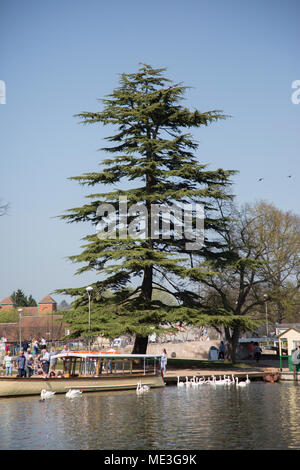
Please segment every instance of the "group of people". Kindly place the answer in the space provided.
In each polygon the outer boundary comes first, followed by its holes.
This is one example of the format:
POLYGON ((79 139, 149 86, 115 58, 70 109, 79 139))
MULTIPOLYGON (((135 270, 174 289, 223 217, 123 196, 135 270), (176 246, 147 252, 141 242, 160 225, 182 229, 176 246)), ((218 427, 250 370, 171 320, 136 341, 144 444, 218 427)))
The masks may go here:
MULTIPOLYGON (((41 353, 34 342, 32 342, 33 353, 29 345, 24 351, 24 345, 15 358, 12 354, 10 350, 7 350, 3 359, 3 368, 6 376, 12 376, 13 368, 17 369, 17 376, 29 378, 29 377, 36 376, 51 377, 56 376, 56 371, 57 359, 54 357, 57 353, 55 347, 51 347, 50 351, 48 352, 46 344, 42 344, 41 353)), ((66 344, 63 348, 63 352, 68 352, 69 348, 66 344)))
POLYGON ((250 358, 253 359, 258 363, 260 359, 262 352, 262 350, 258 342, 254 342, 252 340, 249 344, 249 346, 250 358))

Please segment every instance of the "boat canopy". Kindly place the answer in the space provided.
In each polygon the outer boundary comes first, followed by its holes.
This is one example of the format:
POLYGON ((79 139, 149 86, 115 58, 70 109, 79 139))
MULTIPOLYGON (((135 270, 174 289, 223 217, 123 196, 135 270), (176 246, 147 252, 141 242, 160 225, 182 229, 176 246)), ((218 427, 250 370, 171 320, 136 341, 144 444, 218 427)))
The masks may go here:
POLYGON ((61 352, 55 355, 51 356, 52 359, 79 357, 80 358, 90 359, 95 358, 106 358, 110 359, 114 358, 119 359, 160 359, 162 356, 162 354, 153 355, 147 354, 122 354, 118 352, 111 352, 105 351, 101 352, 97 351, 72 351, 68 352, 61 352))

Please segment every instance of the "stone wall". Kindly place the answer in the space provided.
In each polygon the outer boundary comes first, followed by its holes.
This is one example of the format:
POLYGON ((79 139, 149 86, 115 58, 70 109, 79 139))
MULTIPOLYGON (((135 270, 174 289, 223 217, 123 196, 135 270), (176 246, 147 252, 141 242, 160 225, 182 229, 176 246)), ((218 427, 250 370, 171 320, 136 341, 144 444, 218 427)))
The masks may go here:
MULTIPOLYGON (((164 347, 166 349, 168 358, 181 358, 192 359, 209 360, 209 350, 211 346, 219 347, 220 340, 210 340, 208 341, 190 341, 174 343, 148 343, 147 354, 161 354, 164 347)), ((120 353, 131 353, 133 345, 129 346, 129 345, 124 348, 120 348, 120 353)))
POLYGON ((211 346, 219 346, 220 342, 219 340, 210 340, 208 341, 190 341, 178 343, 168 343, 162 344, 150 343, 148 344, 147 353, 150 354, 161 354, 164 347, 166 349, 168 358, 184 358, 205 360, 209 360, 209 350, 211 346))

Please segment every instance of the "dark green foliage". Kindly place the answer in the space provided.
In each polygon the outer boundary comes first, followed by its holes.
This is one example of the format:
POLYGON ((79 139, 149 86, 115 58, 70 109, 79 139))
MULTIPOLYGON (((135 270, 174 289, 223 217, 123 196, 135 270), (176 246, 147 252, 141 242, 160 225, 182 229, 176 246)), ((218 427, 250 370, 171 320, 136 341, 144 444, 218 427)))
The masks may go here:
MULTIPOLYGON (((151 237, 151 204, 202 204, 205 208, 205 227, 207 235, 202 252, 203 256, 223 248, 208 237, 215 231, 223 229, 225 220, 214 215, 216 200, 229 198, 227 189, 230 185, 230 177, 234 172, 221 169, 210 170, 195 154, 199 146, 185 129, 197 128, 226 118, 222 111, 215 110, 204 112, 192 111, 181 105, 186 89, 182 84, 173 84, 163 76, 164 69, 154 69, 148 65, 141 65, 137 73, 120 75, 120 86, 103 100, 103 111, 83 112, 77 115, 84 124, 102 124, 116 129, 115 134, 106 138, 110 145, 100 149, 112 156, 101 163, 104 167, 101 171, 88 173, 70 178, 87 187, 110 186, 109 192, 95 192, 87 196, 89 202, 81 207, 70 209, 61 218, 69 222, 87 222, 95 226, 104 219, 96 213, 99 204, 111 203, 119 216, 119 197, 126 197, 129 210, 134 204, 143 205, 148 211, 145 226, 145 236, 138 238, 121 238, 123 227, 121 223, 117 224, 116 239, 98 237, 96 233, 85 237, 81 254, 70 257, 73 262, 81 263, 77 273, 93 270, 100 278, 93 283, 91 335, 102 333, 110 337, 124 333, 136 334, 135 352, 144 350, 147 345, 147 335, 159 331, 160 325, 176 321, 203 323, 211 319, 211 313, 219 316, 219 312, 202 311, 197 296, 183 285, 188 277, 187 264, 190 255, 187 251, 185 234, 179 239, 167 238, 162 231, 158 240, 151 237), (176 298, 176 305, 166 305, 162 299, 153 297, 154 286, 176 298), (135 187, 126 190, 129 182, 135 182, 135 187), (109 290, 111 295, 103 295, 109 290)), ((77 334, 87 333, 87 292, 83 289, 61 289, 56 292, 69 294, 77 297, 72 310, 65 316, 77 334)), ((208 273, 205 263, 201 268, 200 278, 208 273)), ((224 321, 228 318, 221 315, 224 321)))
POLYGON ((31 294, 27 297, 21 289, 18 289, 12 293, 10 297, 14 302, 17 307, 19 307, 26 306, 24 307, 31 306, 37 306, 37 304, 35 300, 32 296, 31 294))

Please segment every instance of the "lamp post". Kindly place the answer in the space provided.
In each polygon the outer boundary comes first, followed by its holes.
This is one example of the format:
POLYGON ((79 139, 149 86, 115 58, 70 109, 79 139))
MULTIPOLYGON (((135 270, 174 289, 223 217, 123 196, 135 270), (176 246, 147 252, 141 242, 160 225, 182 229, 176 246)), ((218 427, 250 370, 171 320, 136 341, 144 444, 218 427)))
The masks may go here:
POLYGON ((19 314, 19 345, 20 349, 19 353, 20 352, 22 347, 21 342, 21 313, 23 309, 19 308, 18 310, 19 314))
MULTIPOLYGON (((267 344, 269 344, 268 339, 269 334, 268 327, 268 315, 267 300, 265 302, 265 308, 266 324, 266 330, 267 340, 267 344)), ((264 298, 266 299, 268 298, 267 294, 264 294, 264 298)))
MULTIPOLYGON (((91 326, 91 315, 90 306, 91 292, 93 291, 93 287, 89 286, 85 288, 87 289, 86 290, 88 294, 89 302, 89 332, 90 334, 91 326)), ((90 351, 90 337, 89 335, 88 342, 88 348, 90 351)))

